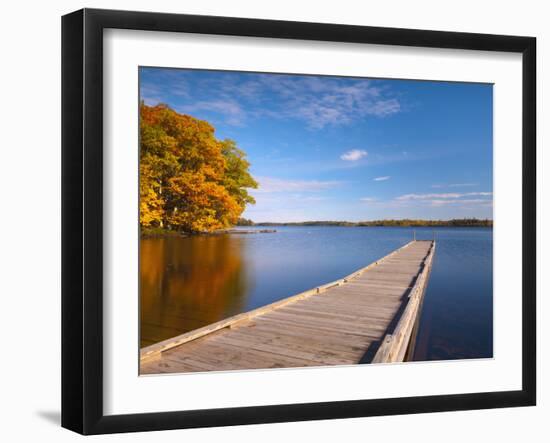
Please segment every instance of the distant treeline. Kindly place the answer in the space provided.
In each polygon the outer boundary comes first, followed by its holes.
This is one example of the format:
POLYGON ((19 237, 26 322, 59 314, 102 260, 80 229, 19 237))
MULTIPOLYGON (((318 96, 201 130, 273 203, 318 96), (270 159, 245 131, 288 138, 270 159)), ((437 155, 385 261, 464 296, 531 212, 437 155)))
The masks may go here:
POLYGON ((243 218, 239 218, 237 226, 339 226, 354 227, 369 226, 402 227, 493 227, 493 220, 487 219, 466 218, 462 219, 442 220, 421 220, 411 219, 389 220, 362 221, 358 222, 336 221, 318 221, 296 222, 281 223, 269 222, 255 223, 251 220, 243 218))

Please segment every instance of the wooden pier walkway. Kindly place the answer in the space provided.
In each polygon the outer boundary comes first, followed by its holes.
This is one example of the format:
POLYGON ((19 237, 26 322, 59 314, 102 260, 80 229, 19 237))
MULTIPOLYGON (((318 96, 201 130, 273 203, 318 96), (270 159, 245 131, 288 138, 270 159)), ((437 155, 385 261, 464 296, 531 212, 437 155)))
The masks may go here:
POLYGON ((412 241, 381 259, 342 279, 179 336, 141 349, 140 374, 195 372, 248 369, 315 366, 406 361, 414 346, 416 329, 435 251, 435 241, 412 241))

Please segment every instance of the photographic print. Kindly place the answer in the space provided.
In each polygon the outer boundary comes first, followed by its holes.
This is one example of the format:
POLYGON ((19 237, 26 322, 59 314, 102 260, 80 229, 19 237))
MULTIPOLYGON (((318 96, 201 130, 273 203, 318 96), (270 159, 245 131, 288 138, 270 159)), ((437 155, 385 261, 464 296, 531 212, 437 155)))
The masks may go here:
POLYGON ((163 67, 139 67, 140 375, 493 358, 493 84, 186 69, 163 67))
POLYGON ((147 12, 82 9, 62 17, 62 426, 84 435, 529 406, 536 405, 536 41, 533 37, 147 12), (493 251, 506 250, 497 261, 493 251))

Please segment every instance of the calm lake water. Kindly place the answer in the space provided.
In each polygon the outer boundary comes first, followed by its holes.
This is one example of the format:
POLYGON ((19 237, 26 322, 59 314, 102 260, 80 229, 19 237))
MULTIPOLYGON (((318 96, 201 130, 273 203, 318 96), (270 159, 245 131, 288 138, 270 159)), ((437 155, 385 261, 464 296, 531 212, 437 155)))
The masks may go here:
MULTIPOLYGON (((203 326, 241 312, 247 311, 342 277, 389 253, 412 239, 412 228, 360 227, 276 227, 277 233, 239 234, 141 239, 141 345, 145 346, 203 326)), ((492 228, 435 228, 437 248, 423 307, 414 360, 430 360, 492 357, 493 348, 492 247, 492 228)), ((434 232, 432 228, 416 228, 417 239, 432 239, 434 232)))

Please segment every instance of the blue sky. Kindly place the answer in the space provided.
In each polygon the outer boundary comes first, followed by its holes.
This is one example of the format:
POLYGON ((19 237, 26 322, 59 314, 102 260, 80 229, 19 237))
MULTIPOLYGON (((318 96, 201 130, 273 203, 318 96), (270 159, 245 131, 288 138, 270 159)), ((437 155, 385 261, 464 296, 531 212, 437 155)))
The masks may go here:
POLYGON ((253 175, 261 186, 252 192, 258 203, 247 208, 242 215, 257 222, 270 221, 343 220, 350 221, 411 218, 424 219, 445 219, 469 217, 492 218, 492 108, 492 85, 482 84, 289 75, 153 68, 140 68, 140 97, 149 105, 165 103, 175 110, 213 123, 219 139, 231 138, 247 153, 253 175))

